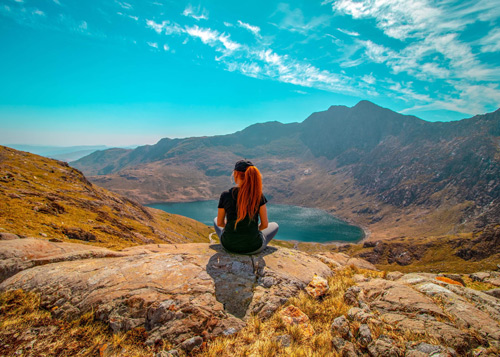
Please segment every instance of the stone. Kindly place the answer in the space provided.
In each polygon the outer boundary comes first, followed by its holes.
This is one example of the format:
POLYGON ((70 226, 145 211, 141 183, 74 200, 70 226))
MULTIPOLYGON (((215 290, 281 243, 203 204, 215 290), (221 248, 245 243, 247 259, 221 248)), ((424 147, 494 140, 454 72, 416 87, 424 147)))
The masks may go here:
POLYGON ((95 318, 109 324, 113 330, 123 332, 142 325, 148 332, 147 345, 151 346, 165 338, 175 345, 206 332, 205 339, 237 333, 253 313, 265 319, 279 309, 289 298, 298 294, 316 275, 325 278, 332 274, 332 270, 319 260, 305 253, 283 248, 268 247, 264 252, 253 256, 229 254, 218 244, 195 243, 185 244, 153 244, 128 248, 118 252, 82 244, 66 243, 53 243, 46 240, 22 239, 0 242, 0 271, 9 277, 0 284, 0 291, 19 288, 41 293, 41 306, 69 319, 94 310, 95 318), (273 281, 267 289, 259 281, 273 281))
POLYGON ((404 274, 398 271, 394 271, 396 272, 391 272, 387 273, 386 278, 388 280, 395 281, 401 278, 404 274))
POLYGON ((309 317, 300 310, 300 309, 293 305, 290 305, 284 309, 280 311, 279 315, 284 323, 291 326, 296 325, 300 326, 300 327, 306 336, 312 336, 315 332, 312 326, 309 322, 309 317))
POLYGON ((498 299, 500 299, 500 288, 496 288, 498 289, 492 289, 485 291, 485 293, 494 297, 498 299))
POLYGON ((359 327, 357 339, 359 344, 364 348, 366 348, 371 341, 372 343, 372 337, 370 329, 368 325, 367 324, 363 324, 359 327))
POLYGON ((401 349, 397 347, 393 340, 386 336, 382 335, 376 340, 370 343, 367 348, 370 356, 375 357, 383 356, 386 357, 398 357, 403 355, 401 349))
POLYGON ((452 274, 448 273, 446 274, 442 274, 442 276, 443 276, 458 282, 463 286, 467 285, 465 283, 465 282, 460 274, 452 274))
POLYGON ((82 244, 68 243, 55 243, 40 239, 26 238, 12 240, 0 241, 0 282, 21 271, 36 266, 49 264, 59 262, 92 258, 115 257, 124 256, 125 254, 104 248, 96 247, 82 244))
POLYGON ((500 278, 498 277, 494 277, 496 278, 489 278, 484 280, 484 282, 491 284, 498 287, 499 285, 500 287, 500 278))
POLYGON ((315 275, 311 281, 305 289, 306 291, 310 296, 314 298, 318 298, 325 295, 328 291, 329 288, 328 283, 326 279, 319 276, 315 275))
POLYGON ((405 357, 409 356, 410 357, 430 356, 443 357, 456 357, 456 352, 452 349, 439 345, 434 345, 424 342, 408 342, 406 345, 407 351, 406 349, 405 357))
POLYGON ((368 310, 356 307, 352 307, 347 313, 347 317, 352 321, 359 321, 357 322, 365 323, 374 318, 375 316, 373 313, 368 310))
POLYGON ((349 338, 350 336, 350 326, 348 320, 344 317, 346 316, 340 316, 336 318, 335 318, 332 324, 331 323, 331 328, 332 332, 337 333, 343 338, 349 338))
POLYGON ((371 263, 364 259, 356 258, 351 257, 346 254, 342 253, 328 252, 320 253, 314 255, 314 257, 318 258, 326 264, 333 266, 335 268, 340 268, 352 265, 358 268, 363 269, 378 271, 378 269, 371 263))
POLYGON ((15 234, 11 233, 0 232, 0 240, 13 240, 20 239, 20 237, 15 234))
POLYGON ((358 357, 359 355, 356 350, 354 345, 350 342, 343 339, 339 337, 335 337, 332 339, 332 343, 334 347, 341 357, 358 357))
POLYGON ((202 345, 203 341, 203 338, 199 336, 195 336, 195 337, 190 338, 182 342, 180 345, 181 348, 186 351, 189 352, 193 351, 194 349, 202 345))
POLYGON ((178 350, 174 349, 167 351, 161 351, 157 353, 155 357, 179 357, 179 353, 178 350))
POLYGON ((353 286, 348 288, 344 294, 344 302, 349 305, 355 306, 359 306, 358 296, 361 290, 358 286, 353 286))
POLYGON ((490 273, 486 272, 478 272, 469 275, 470 277, 473 281, 477 281, 481 282, 486 279, 490 277, 490 273))
POLYGON ((276 336, 275 335, 274 340, 280 344, 284 347, 289 347, 291 344, 292 340, 291 335, 287 334, 283 335, 276 336))

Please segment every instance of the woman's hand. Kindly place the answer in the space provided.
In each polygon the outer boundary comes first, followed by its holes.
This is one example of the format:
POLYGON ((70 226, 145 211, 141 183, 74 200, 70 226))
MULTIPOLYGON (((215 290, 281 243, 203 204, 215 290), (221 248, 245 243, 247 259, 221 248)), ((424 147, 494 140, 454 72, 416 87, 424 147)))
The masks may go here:
POLYGON ((218 208, 217 222, 217 226, 221 227, 225 227, 225 209, 223 208, 218 208))
POLYGON ((261 231, 267 228, 268 226, 268 218, 266 205, 265 204, 261 206, 260 205, 259 211, 260 221, 259 230, 261 230, 261 231))

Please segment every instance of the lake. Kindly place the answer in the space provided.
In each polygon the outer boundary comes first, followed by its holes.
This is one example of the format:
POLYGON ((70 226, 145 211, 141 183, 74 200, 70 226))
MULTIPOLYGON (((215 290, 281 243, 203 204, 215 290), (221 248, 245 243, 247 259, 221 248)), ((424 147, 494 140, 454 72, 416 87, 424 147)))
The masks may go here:
MULTIPOLYGON (((318 242, 323 243, 333 241, 355 242, 361 239, 364 233, 361 228, 349 224, 331 215, 325 211, 317 209, 286 205, 273 204, 267 203, 269 222, 274 221, 278 223, 280 227, 276 239, 292 241, 311 242, 318 242)), ((217 209, 218 201, 212 200, 208 201, 183 202, 179 203, 159 203, 146 205, 150 207, 160 209, 169 213, 177 214, 192 218, 210 226, 213 226, 213 220, 217 214, 217 209)))

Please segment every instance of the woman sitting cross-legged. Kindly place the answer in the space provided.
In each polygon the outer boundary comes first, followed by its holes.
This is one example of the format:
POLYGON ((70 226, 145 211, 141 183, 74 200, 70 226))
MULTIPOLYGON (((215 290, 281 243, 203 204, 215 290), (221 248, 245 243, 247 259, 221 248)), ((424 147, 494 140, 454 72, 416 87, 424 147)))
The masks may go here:
POLYGON ((242 254, 256 254, 262 251, 275 236, 279 228, 277 223, 273 222, 269 223, 268 220, 266 204, 267 200, 262 192, 262 177, 258 169, 249 160, 241 160, 236 163, 234 170, 234 180, 237 186, 225 191, 221 194, 218 206, 218 214, 214 221, 214 227, 223 247, 230 252, 242 254))

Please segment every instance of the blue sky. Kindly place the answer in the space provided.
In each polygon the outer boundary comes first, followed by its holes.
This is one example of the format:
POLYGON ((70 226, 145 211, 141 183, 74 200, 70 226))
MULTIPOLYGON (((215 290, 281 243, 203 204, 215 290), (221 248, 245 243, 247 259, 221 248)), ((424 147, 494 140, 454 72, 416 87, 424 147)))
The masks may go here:
POLYGON ((357 0, 254 1, 250 2, 228 1, 109 0, 105 1, 47 0, 0 0, 0 144, 77 145, 87 144, 126 145, 153 143, 163 137, 179 137, 224 134, 240 130, 253 123, 274 120, 289 122, 301 121, 314 111, 326 110, 330 105, 354 105, 362 98, 405 114, 412 114, 429 121, 456 120, 495 110, 500 106, 500 7, 497 0, 452 1, 408 0, 357 0))

